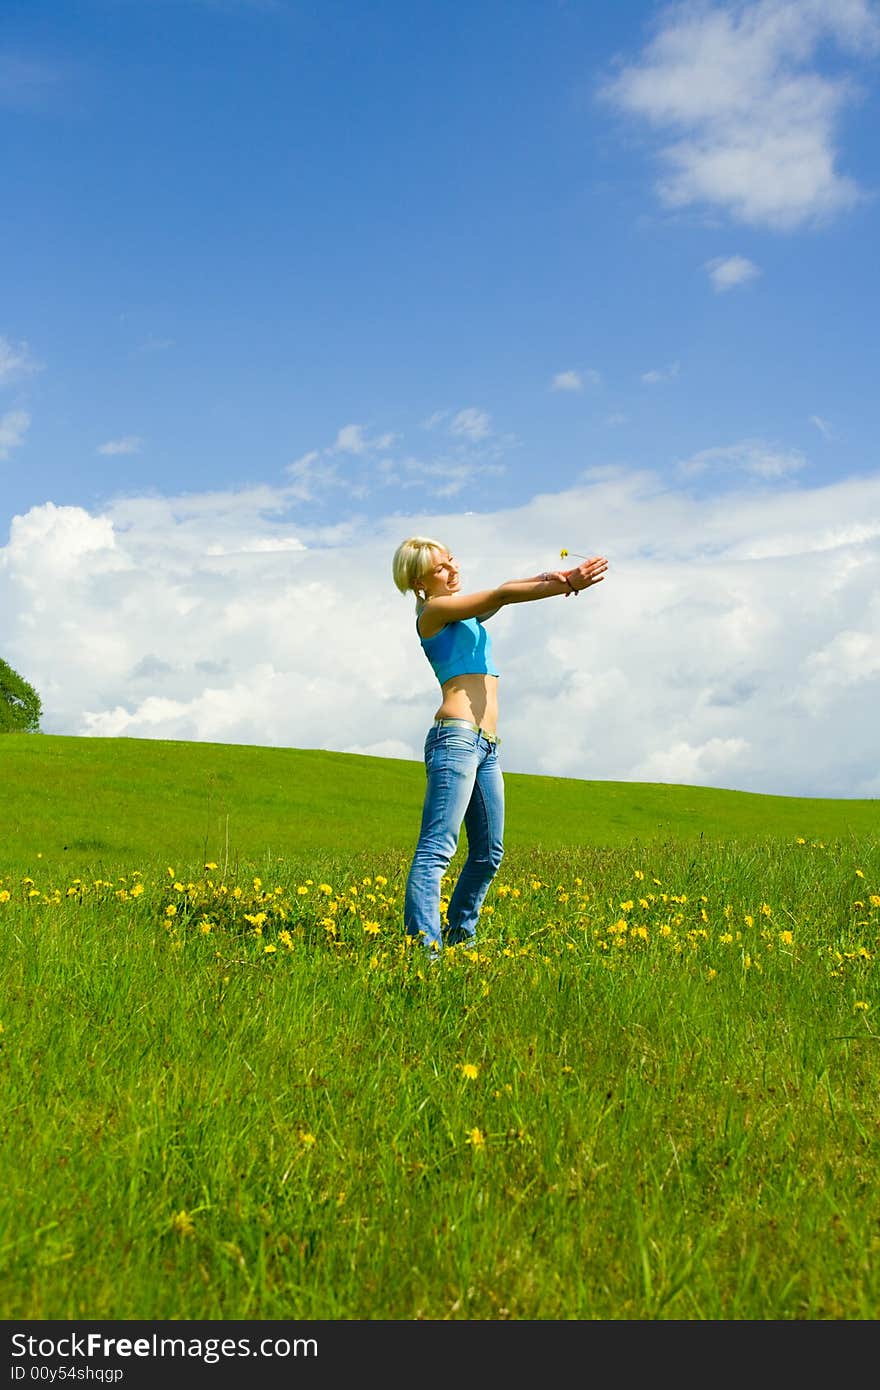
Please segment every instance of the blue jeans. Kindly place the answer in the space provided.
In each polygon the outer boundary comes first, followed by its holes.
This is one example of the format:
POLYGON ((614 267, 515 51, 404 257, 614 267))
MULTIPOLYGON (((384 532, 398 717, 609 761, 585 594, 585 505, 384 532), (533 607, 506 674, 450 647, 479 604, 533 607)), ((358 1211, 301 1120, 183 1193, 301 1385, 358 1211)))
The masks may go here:
POLYGON ((407 880, 404 904, 404 922, 406 934, 421 938, 423 945, 434 955, 445 945, 473 944, 480 908, 503 857, 504 788, 497 743, 463 720, 431 727, 425 741, 426 790, 419 838, 407 880), (468 852, 449 901, 446 926, 441 928, 440 904, 441 881, 457 848, 462 822, 466 829, 468 852))

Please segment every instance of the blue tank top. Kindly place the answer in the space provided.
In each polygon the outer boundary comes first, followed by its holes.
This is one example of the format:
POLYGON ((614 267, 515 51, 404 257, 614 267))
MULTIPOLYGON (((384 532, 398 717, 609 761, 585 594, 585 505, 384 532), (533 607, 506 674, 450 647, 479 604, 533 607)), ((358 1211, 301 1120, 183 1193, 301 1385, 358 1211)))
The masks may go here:
POLYGON ((436 635, 424 639, 419 632, 417 616, 417 632, 423 649, 441 686, 452 677, 469 673, 499 675, 492 658, 491 639, 482 622, 477 618, 469 618, 448 623, 436 635))

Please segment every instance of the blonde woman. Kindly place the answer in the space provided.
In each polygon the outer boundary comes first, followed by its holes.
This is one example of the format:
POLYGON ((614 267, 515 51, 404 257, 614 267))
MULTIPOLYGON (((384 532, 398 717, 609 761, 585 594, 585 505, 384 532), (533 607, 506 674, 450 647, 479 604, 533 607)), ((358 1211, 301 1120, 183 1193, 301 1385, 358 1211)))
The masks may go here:
POLYGON ((503 856, 504 786, 499 757, 497 668, 485 623, 505 605, 579 593, 604 579, 608 562, 602 557, 587 558, 573 570, 543 573, 533 578, 507 581, 495 588, 462 594, 458 564, 444 543, 417 535, 400 543, 393 557, 393 579, 401 593, 413 592, 416 598, 416 632, 441 688, 441 699, 424 744, 427 782, 419 837, 407 880, 404 904, 404 924, 407 935, 421 940, 432 959, 447 945, 473 946, 480 909, 503 856), (445 926, 440 923, 440 883, 455 852, 463 823, 469 849, 448 904, 445 926))

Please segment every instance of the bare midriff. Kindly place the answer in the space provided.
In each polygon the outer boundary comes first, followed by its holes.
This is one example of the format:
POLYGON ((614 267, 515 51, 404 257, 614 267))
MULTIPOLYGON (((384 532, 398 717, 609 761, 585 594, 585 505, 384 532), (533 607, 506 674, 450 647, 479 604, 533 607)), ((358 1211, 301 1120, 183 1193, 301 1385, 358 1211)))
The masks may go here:
POLYGON ((451 678, 442 685, 442 700, 434 718, 459 718, 477 726, 491 735, 497 732, 498 703, 497 696, 498 676, 480 673, 466 673, 451 678))

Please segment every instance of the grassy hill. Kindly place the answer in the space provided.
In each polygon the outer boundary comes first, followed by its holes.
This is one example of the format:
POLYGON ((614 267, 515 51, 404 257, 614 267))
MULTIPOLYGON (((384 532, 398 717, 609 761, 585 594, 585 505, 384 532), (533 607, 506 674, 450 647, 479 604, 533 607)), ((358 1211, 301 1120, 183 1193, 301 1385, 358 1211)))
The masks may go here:
MULTIPOLYGON (((35 866, 124 864, 129 867, 158 858, 189 863, 232 856, 246 862, 324 853, 336 855, 408 851, 417 833, 424 782, 423 763, 314 750, 156 740, 7 734, 0 737, 0 872, 32 872, 35 866)), ((878 801, 789 798, 683 785, 607 782, 507 773, 507 846, 548 850, 577 846, 603 847, 707 839, 729 842, 797 838, 833 840, 878 833, 878 801)))

